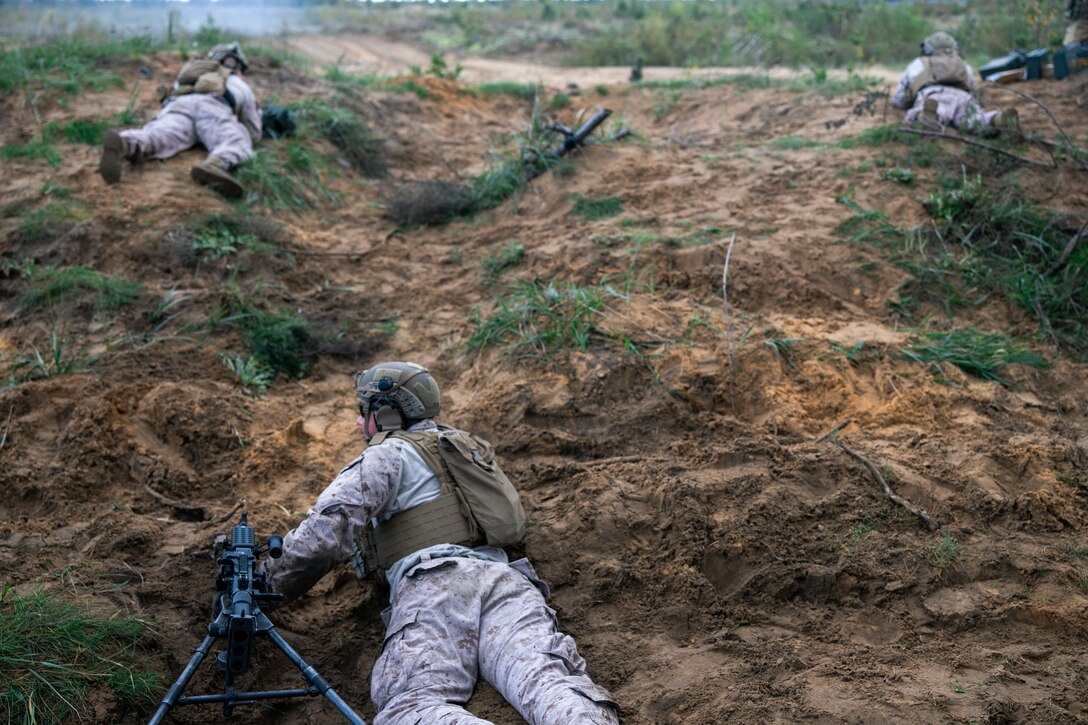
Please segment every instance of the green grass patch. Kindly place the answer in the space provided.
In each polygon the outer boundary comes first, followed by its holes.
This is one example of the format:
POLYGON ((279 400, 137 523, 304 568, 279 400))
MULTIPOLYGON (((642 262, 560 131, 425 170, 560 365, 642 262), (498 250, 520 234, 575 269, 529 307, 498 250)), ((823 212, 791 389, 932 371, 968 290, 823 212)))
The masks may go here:
POLYGON ((64 202, 51 202, 41 207, 19 214, 19 220, 13 238, 14 242, 33 244, 51 240, 65 233, 76 223, 85 216, 85 211, 80 205, 64 202))
POLYGON ((245 186, 247 201, 275 209, 300 210, 320 207, 329 204, 336 207, 340 202, 339 196, 328 185, 328 162, 305 142, 291 139, 275 145, 266 145, 256 152, 253 158, 239 165, 235 171, 238 179, 245 186))
POLYGON ((62 125, 52 123, 46 125, 42 135, 51 136, 58 135, 71 143, 79 143, 91 145, 97 145, 102 143, 103 132, 112 125, 108 120, 76 119, 62 125))
POLYGON ((926 546, 925 555, 928 562, 939 569, 946 569, 956 562, 961 557, 961 545, 956 540, 953 535, 944 531, 937 540, 929 542, 926 546))
POLYGON ((53 168, 58 168, 63 159, 59 152, 53 139, 43 136, 21 144, 6 144, 0 148, 0 158, 6 159, 25 159, 41 161, 53 168))
POLYGON ((120 60, 137 59, 157 46, 148 35, 120 39, 110 37, 106 32, 92 32, 64 36, 41 43, 0 51, 0 93, 34 89, 72 96, 88 91, 100 91, 124 85, 122 80, 111 68, 120 60))
POLYGON ((892 263, 910 272, 913 278, 901 287, 892 309, 909 319, 926 313, 935 306, 949 316, 959 307, 979 304, 997 294, 1038 320, 1040 335, 1081 355, 1088 355, 1088 246, 1079 245, 1067 251, 1067 245, 1079 227, 1078 219, 1034 206, 1012 183, 959 174, 942 177, 940 187, 931 191, 922 203, 933 221, 909 230, 891 225, 881 213, 864 210, 846 197, 841 200, 858 213, 837 229, 854 242, 878 243, 887 249, 892 263))
POLYGON ((486 275, 491 278, 497 277, 511 267, 518 265, 524 260, 525 252, 524 246, 510 239, 507 246, 496 253, 487 255, 481 260, 486 275))
POLYGON ((243 393, 248 396, 260 399, 264 398, 268 390, 275 382, 275 372, 254 357, 243 358, 239 355, 231 355, 224 352, 220 354, 220 359, 224 366, 234 374, 243 393))
POLYGON ((497 308, 485 318, 477 307, 473 309, 472 315, 475 331, 467 343, 468 351, 473 352, 491 346, 503 347, 514 356, 546 358, 563 349, 586 350, 592 339, 609 337, 597 325, 603 309, 606 291, 598 287, 584 287, 552 281, 535 280, 518 280, 508 293, 497 300, 497 308))
POLYGON ((623 204, 621 200, 615 197, 607 197, 599 199, 591 199, 575 193, 573 197, 574 202, 571 214, 587 220, 599 220, 615 216, 622 212, 623 204))
POLYGON ((371 89, 379 87, 384 82, 381 77, 371 74, 364 75, 354 74, 344 71, 339 64, 326 68, 325 75, 325 80, 336 85, 367 89, 371 89))
POLYGON ((313 355, 313 347, 316 337, 309 324, 304 318, 285 310, 275 313, 250 308, 238 317, 238 323, 244 334, 250 355, 263 366, 275 372, 281 372, 292 378, 302 378, 308 369, 313 355))
POLYGON ((486 95, 509 95, 524 100, 530 101, 534 99, 539 92, 539 88, 536 84, 526 83, 519 83, 511 81, 496 82, 479 84, 476 89, 486 95))
POLYGON ((31 347, 28 351, 15 355, 10 368, 13 379, 23 381, 53 378, 87 370, 96 362, 98 356, 91 356, 71 345, 68 335, 54 325, 50 333, 49 344, 46 348, 31 347))
POLYGON ((421 85, 415 80, 411 78, 397 80, 387 82, 382 86, 382 90, 399 93, 412 93, 421 99, 425 99, 429 98, 429 93, 425 87, 421 85))
POLYGON ((913 145, 926 141, 920 136, 900 132, 898 124, 886 124, 867 128, 860 133, 840 140, 836 144, 839 148, 850 149, 860 147, 881 147, 895 143, 906 145, 913 145))
POLYGON ((879 176, 884 179, 896 182, 900 184, 909 185, 913 184, 917 180, 917 176, 913 170, 906 168, 896 167, 884 170, 879 176))
POLYGON ((929 332, 919 335, 913 343, 902 351, 905 357, 923 364, 934 364, 938 374, 942 374, 941 363, 951 363, 970 375, 1009 386, 1010 382, 999 374, 1000 370, 1009 364, 1021 364, 1036 368, 1049 367, 1049 362, 1041 355, 1016 343, 1001 333, 985 333, 969 329, 955 332, 929 332))
POLYGON ((369 178, 379 178, 388 174, 388 155, 383 141, 375 135, 357 114, 347 108, 330 106, 319 102, 305 101, 288 105, 296 114, 301 125, 299 136, 303 138, 316 135, 323 136, 335 147, 352 168, 369 178))
POLYGON ((124 703, 142 713, 150 711, 162 689, 161 676, 147 668, 146 658, 139 650, 144 638, 144 623, 135 618, 97 611, 50 593, 13 594, 5 585, 0 600, 0 713, 8 723, 57 723, 71 719, 91 722, 97 719, 93 699, 95 693, 107 691, 124 703))
POLYGON ((100 307, 117 307, 131 303, 136 299, 142 287, 141 283, 107 275, 87 267, 34 267, 29 274, 29 288, 22 298, 23 306, 34 307, 59 303, 78 294, 90 292, 98 293, 100 307))

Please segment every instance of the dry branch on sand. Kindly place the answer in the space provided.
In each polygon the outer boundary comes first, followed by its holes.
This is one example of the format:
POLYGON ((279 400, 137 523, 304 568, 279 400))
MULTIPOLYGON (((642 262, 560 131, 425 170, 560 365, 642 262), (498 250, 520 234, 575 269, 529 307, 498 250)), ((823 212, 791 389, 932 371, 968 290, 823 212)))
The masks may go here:
POLYGON ((832 434, 830 437, 833 443, 849 456, 860 462, 865 466, 876 481, 880 484, 885 496, 917 517, 925 524, 927 528, 934 531, 940 529, 940 524, 925 511, 893 492, 882 474, 872 461, 858 453, 849 447, 836 435, 832 434))

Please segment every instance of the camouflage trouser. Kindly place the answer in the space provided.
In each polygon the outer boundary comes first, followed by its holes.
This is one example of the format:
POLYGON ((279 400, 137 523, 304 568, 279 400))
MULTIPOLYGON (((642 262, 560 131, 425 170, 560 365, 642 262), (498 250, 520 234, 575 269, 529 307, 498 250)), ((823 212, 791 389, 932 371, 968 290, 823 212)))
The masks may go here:
POLYGON ((591 681, 572 638, 558 631, 555 614, 534 582, 511 565, 469 558, 442 558, 421 563, 404 575, 393 605, 382 653, 374 667, 370 692, 378 712, 373 725, 488 725, 464 709, 479 676, 494 686, 531 725, 618 725, 617 710, 608 693, 591 681))
POLYGON ((907 123, 914 122, 921 113, 926 100, 932 98, 938 101, 938 120, 942 125, 951 126, 970 133, 982 133, 988 126, 992 126, 996 111, 983 111, 981 106, 972 94, 962 89, 945 86, 931 86, 920 90, 911 109, 907 111, 906 118, 907 123))
POLYGON ((1088 40, 1088 19, 1079 19, 1077 20, 1072 20, 1068 26, 1065 35, 1063 45, 1069 45, 1073 43, 1088 40))
POLYGON ((200 143, 213 155, 233 166, 252 157, 254 152, 251 137, 245 126, 238 121, 229 105, 221 98, 204 94, 191 94, 172 98, 157 117, 140 129, 122 131, 121 135, 130 144, 132 160, 169 158, 200 143))

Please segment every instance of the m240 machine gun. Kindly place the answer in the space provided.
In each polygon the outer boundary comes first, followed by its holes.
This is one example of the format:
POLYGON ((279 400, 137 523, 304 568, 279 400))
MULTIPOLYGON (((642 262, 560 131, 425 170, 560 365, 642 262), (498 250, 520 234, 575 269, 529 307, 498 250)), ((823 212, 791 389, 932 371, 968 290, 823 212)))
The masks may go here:
POLYGON ((220 570, 217 578, 214 617, 207 634, 178 678, 170 688, 148 725, 159 725, 175 705, 222 703, 224 717, 231 717, 233 708, 263 700, 324 695, 352 725, 367 725, 310 664, 306 662, 282 637, 260 608, 259 604, 282 602, 285 596, 272 590, 264 575, 255 571, 259 555, 267 552, 272 559, 282 556, 282 538, 276 535, 270 536, 266 545, 257 545, 254 529, 247 523, 247 513, 242 513, 239 523, 232 527, 229 542, 223 534, 217 536, 214 549, 220 570), (234 679, 248 671, 257 635, 263 635, 272 641, 299 670, 308 684, 307 688, 248 692, 237 692, 234 679), (226 650, 217 654, 217 662, 224 671, 224 693, 190 696, 182 693, 215 642, 219 638, 226 639, 226 650))

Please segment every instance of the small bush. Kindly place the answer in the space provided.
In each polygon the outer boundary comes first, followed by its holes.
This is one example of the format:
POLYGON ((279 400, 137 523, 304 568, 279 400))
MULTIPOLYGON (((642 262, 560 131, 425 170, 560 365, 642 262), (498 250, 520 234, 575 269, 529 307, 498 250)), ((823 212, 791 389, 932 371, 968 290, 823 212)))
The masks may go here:
POLYGON ((314 335, 305 319, 286 311, 276 314, 250 308, 239 320, 239 325, 245 335, 248 348, 253 358, 268 368, 294 378, 301 378, 308 368, 313 354, 314 335))
POLYGON ((549 107, 554 110, 557 110, 570 107, 572 103, 571 97, 567 94, 563 93, 555 93, 549 103, 549 107))
POLYGON ((422 181, 397 184, 386 187, 381 193, 382 201, 385 215, 400 226, 409 226, 433 224, 442 224, 454 218, 470 213, 473 209, 473 195, 471 189, 461 184, 443 181, 422 181))

